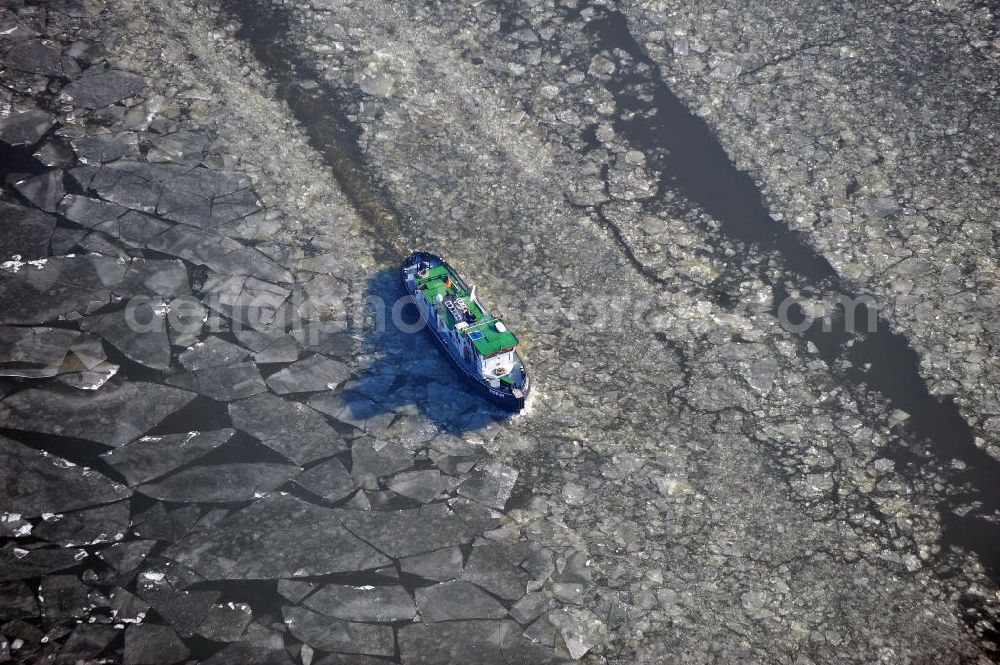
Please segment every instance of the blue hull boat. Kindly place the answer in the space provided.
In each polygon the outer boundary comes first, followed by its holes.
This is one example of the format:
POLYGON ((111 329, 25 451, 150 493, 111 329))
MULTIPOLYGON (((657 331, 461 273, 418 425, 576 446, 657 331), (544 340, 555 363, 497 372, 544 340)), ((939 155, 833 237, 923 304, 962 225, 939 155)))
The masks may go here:
POLYGON ((414 252, 402 263, 400 275, 403 285, 411 296, 427 330, 458 373, 464 377, 475 391, 505 410, 521 411, 530 389, 530 380, 519 349, 519 341, 498 316, 493 315, 476 296, 474 286, 470 288, 451 266, 437 255, 425 252, 414 252))

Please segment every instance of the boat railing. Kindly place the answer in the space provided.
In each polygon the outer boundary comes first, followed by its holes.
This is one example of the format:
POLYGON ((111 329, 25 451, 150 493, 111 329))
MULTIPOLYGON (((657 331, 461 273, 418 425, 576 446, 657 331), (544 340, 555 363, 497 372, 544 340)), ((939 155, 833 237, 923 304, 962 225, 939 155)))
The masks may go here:
POLYGON ((468 326, 470 328, 477 328, 494 322, 495 321, 500 320, 496 317, 490 317, 480 321, 478 321, 468 326))

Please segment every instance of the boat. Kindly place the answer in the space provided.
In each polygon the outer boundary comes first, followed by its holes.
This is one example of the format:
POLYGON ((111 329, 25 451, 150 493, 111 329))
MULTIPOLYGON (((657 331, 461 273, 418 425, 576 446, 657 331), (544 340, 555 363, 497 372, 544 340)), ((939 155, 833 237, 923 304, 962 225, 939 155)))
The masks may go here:
POLYGON ((530 389, 530 378, 519 349, 520 344, 516 335, 476 297, 475 286, 470 287, 447 262, 435 254, 419 251, 411 254, 401 265, 401 278, 404 286, 412 298, 427 330, 455 369, 481 395, 503 409, 514 412, 522 410, 530 389))

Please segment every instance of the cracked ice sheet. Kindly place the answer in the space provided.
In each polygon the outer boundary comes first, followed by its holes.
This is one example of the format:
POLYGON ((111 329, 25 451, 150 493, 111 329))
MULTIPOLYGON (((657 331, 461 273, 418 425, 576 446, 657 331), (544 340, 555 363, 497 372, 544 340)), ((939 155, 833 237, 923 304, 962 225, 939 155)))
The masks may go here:
POLYGON ((130 495, 129 489, 92 470, 78 466, 58 457, 41 452, 5 437, 0 436, 0 454, 4 460, 0 467, 0 481, 2 485, 3 508, 7 511, 15 512, 25 517, 39 517, 117 501, 130 495))
POLYGON ((344 512, 314 505, 289 496, 274 494, 259 500, 207 531, 194 531, 164 554, 192 568, 208 579, 272 579, 284 577, 321 575, 382 567, 392 562, 339 524, 344 512))
MULTIPOLYGON (((708 119, 731 155, 753 166, 758 183, 789 225, 805 233, 840 272, 879 296, 886 312, 926 357, 922 370, 938 394, 965 393, 964 410, 974 422, 997 398, 979 388, 998 372, 998 364, 984 358, 964 363, 969 348, 980 350, 986 338, 977 327, 996 302, 987 281, 992 261, 981 253, 990 234, 984 211, 997 202, 996 189, 986 184, 984 169, 968 173, 965 164, 995 150, 996 103, 985 93, 996 74, 984 68, 996 51, 995 45, 981 52, 986 16, 945 9, 918 15, 899 14, 878 5, 849 16, 834 11, 808 12, 791 5, 774 16, 754 11, 742 14, 737 22, 726 9, 695 18, 681 8, 664 27, 678 22, 703 35, 698 51, 686 53, 672 64, 677 92, 688 99, 728 100, 721 104, 707 103, 708 119), (747 65, 748 73, 737 78, 697 76, 706 61, 731 60, 734 42, 747 65), (917 61, 933 62, 913 87, 901 86, 891 72, 903 71, 917 61), (767 136, 736 128, 747 118, 764 114, 773 120, 767 136), (783 26, 780 40, 761 40, 776 21, 783 26), (934 102, 916 107, 911 100, 932 91, 934 102), (842 141, 834 127, 853 126, 849 141, 842 141), (831 42, 838 34, 846 37, 830 47, 807 46, 831 42), (878 85, 878 96, 860 92, 868 85, 878 85), (866 37, 876 31, 884 38, 873 41, 866 37), (952 233, 961 226, 961 241, 952 233)), ((650 51, 660 63, 670 59, 635 7, 628 15, 637 34, 656 46, 650 51)))
MULTIPOLYGON (((366 156, 395 196, 418 210, 419 223, 402 226, 410 246, 461 247, 455 261, 468 279, 489 286, 491 294, 513 293, 554 303, 544 313, 531 307, 500 307, 527 344, 534 376, 545 376, 545 413, 531 413, 514 420, 503 442, 531 449, 553 489, 532 485, 547 498, 535 504, 539 539, 587 547, 600 570, 613 571, 606 587, 628 599, 610 634, 615 653, 633 653, 635 628, 644 633, 637 648, 648 661, 675 639, 691 653, 703 653, 713 641, 734 658, 745 639, 760 653, 798 653, 799 647, 747 616, 739 603, 723 612, 740 637, 697 623, 702 612, 724 611, 698 600, 705 589, 726 588, 735 599, 746 585, 760 582, 806 542, 843 552, 843 558, 805 557, 805 574, 784 581, 795 589, 782 594, 782 603, 845 603, 878 620, 789 625, 787 630, 829 630, 836 644, 814 643, 818 659, 848 645, 859 658, 891 635, 894 649, 918 655, 973 651, 952 611, 923 596, 924 583, 942 584, 877 572, 880 581, 921 606, 930 618, 918 629, 909 614, 889 611, 871 588, 839 589, 836 581, 881 569, 878 548, 897 549, 875 523, 844 525, 832 517, 829 497, 809 499, 744 458, 697 461, 704 451, 749 446, 744 429, 759 426, 755 419, 743 424, 739 410, 758 409, 760 388, 776 401, 765 417, 808 421, 826 398, 801 386, 829 385, 827 369, 800 355, 786 334, 764 319, 746 322, 718 308, 706 286, 730 258, 717 254, 694 219, 677 219, 662 236, 658 219, 632 220, 650 230, 649 255, 659 255, 663 282, 651 287, 586 210, 566 207, 563 193, 574 192, 605 165, 613 166, 609 195, 633 201, 651 194, 641 155, 632 155, 613 130, 614 99, 599 81, 610 76, 608 63, 592 58, 593 38, 577 15, 543 7, 521 17, 514 36, 491 28, 505 23, 495 8, 483 4, 460 16, 447 9, 413 8, 411 13, 357 3, 337 4, 338 24, 360 49, 309 56, 334 87, 357 85, 342 73, 370 66, 364 58, 378 52, 374 73, 393 80, 390 102, 371 95, 354 107, 366 138, 366 156), (711 553, 695 523, 737 534, 754 528, 747 513, 726 514, 724 506, 759 487, 761 510, 783 522, 760 543, 767 566, 744 568, 748 552, 711 553), (766 342, 772 356, 785 358, 774 372, 747 371, 751 386, 732 380, 735 368, 684 367, 685 356, 699 346, 706 361, 734 339, 766 342), (633 327, 577 331, 579 304, 611 288, 620 303, 650 303, 656 318, 633 327), (691 581, 659 594, 643 593, 643 578, 656 579, 658 565, 673 550, 653 544, 668 541, 676 551, 671 563, 691 571, 691 581), (739 468, 746 484, 708 495, 704 490, 730 469, 739 468), (391 38, 372 44, 359 26, 373 22, 398 27, 391 38), (566 149, 584 145, 593 129, 603 145, 585 158, 566 149), (485 244, 506 247, 504 271, 494 270, 485 244), (825 527, 817 534, 798 515, 805 504, 825 527), (453 40, 471 25, 480 29, 475 40, 453 40), (481 89, 485 77, 497 91, 495 99, 481 89), (513 75, 496 76, 474 58, 513 75), (657 323, 663 337, 650 335, 646 324, 657 323), (428 150, 436 156, 434 165, 421 162, 428 150), (562 62, 589 63, 585 68, 562 67, 562 62), (714 574, 714 558, 721 557, 723 569, 714 574), (482 156, 486 171, 468 155, 482 156), (566 462, 594 455, 595 462, 566 462), (498 144, 504 157, 488 156, 498 144), (509 122, 510 105, 520 121, 509 122), (691 519, 691 531, 676 526, 691 519)), ((874 459, 881 436, 856 429, 843 474, 846 479, 874 459)), ((322 33, 328 16, 294 10, 293 35, 302 44, 322 33)), ((899 507, 899 514, 919 513, 933 535, 935 515, 916 501, 899 507)), ((848 398, 821 407, 832 418, 859 407, 848 398)), ((797 455, 782 447, 770 453, 780 466, 792 468, 797 455)), ((849 494, 865 506, 867 480, 849 494)), ((584 589, 584 603, 600 603, 584 589)))
POLYGON ((277 282, 288 283, 293 279, 289 272, 257 250, 246 246, 229 237, 192 228, 174 226, 146 242, 146 248, 184 259, 224 274, 251 275, 277 282))
POLYGON ((81 329, 99 336, 120 350, 126 357, 152 369, 165 369, 170 366, 171 353, 170 344, 167 334, 167 325, 166 314, 169 309, 166 303, 162 301, 149 300, 132 303, 125 309, 109 313, 85 317, 80 324, 81 329))
POLYGON ((20 112, 11 113, 0 120, 0 142, 13 146, 29 146, 35 144, 48 130, 55 120, 54 116, 46 112, 35 109, 20 112))
POLYGON ((105 385, 96 391, 84 393, 65 387, 35 388, 15 393, 0 402, 0 421, 10 428, 23 431, 84 439, 112 446, 120 446, 147 432, 167 416, 182 408, 195 397, 194 393, 156 384, 140 382, 123 382, 116 385, 105 385))
POLYGON ((91 308, 106 305, 113 296, 128 297, 135 296, 172 298, 189 293, 187 273, 181 261, 134 259, 130 261, 107 256, 87 255, 55 257, 34 262, 7 261, 0 265, 0 321, 13 324, 42 323, 56 319, 60 316, 84 314, 91 308))
POLYGON ((25 206, 0 201, 0 253, 0 260, 7 261, 16 255, 25 260, 37 260, 49 255, 48 247, 55 224, 55 217, 25 206))
POLYGON ((107 106, 115 102, 140 92, 145 85, 142 77, 128 72, 108 69, 98 71, 89 70, 87 75, 67 85, 61 92, 64 98, 81 107, 91 109, 95 109, 107 106))
POLYGON ((320 413, 299 402, 289 401, 265 392, 247 399, 233 402, 227 406, 234 427, 249 434, 296 463, 305 464, 346 450, 346 444, 341 436, 320 413))
POLYGON ((401 627, 397 633, 402 660, 407 665, 434 665, 472 660, 487 665, 515 662, 546 663, 569 663, 568 659, 555 655, 551 651, 532 644, 523 636, 521 627, 509 620, 466 620, 423 624, 413 624, 401 627))
POLYGON ((75 567, 87 556, 87 551, 80 549, 55 548, 41 547, 28 549, 19 547, 12 542, 0 547, 0 582, 29 579, 75 567))
MULTIPOLYGON (((742 422, 720 432, 712 429, 714 416, 726 422, 727 413, 698 418, 687 412, 676 413, 664 406, 672 389, 679 387, 668 379, 679 371, 669 354, 658 354, 653 340, 616 337, 601 341, 599 354, 584 346, 594 338, 546 331, 544 318, 513 307, 528 332, 536 376, 553 377, 546 387, 546 413, 533 416, 539 420, 533 424, 525 418, 511 426, 519 436, 503 436, 499 444, 532 448, 540 467, 559 470, 543 479, 553 487, 548 504, 533 504, 526 531, 564 546, 572 541, 579 545, 583 534, 595 545, 596 566, 609 573, 607 586, 629 602, 622 614, 629 617, 622 632, 632 637, 634 626, 642 621, 634 616, 648 617, 653 629, 642 634, 656 636, 655 629, 674 631, 663 638, 666 644, 679 633, 689 643, 692 653, 699 653, 708 643, 721 644, 723 649, 734 639, 731 633, 706 635, 706 625, 696 620, 701 612, 717 609, 702 606, 706 597, 716 598, 720 587, 738 600, 746 585, 774 575, 782 562, 791 561, 808 571, 785 597, 822 607, 837 593, 812 581, 813 574, 821 581, 840 579, 853 572, 850 567, 830 566, 814 558, 798 559, 773 546, 798 542, 815 542, 828 552, 831 543, 851 554, 851 543, 860 538, 847 534, 822 534, 828 537, 810 541, 808 532, 792 518, 796 507, 773 507, 768 499, 781 496, 785 488, 768 484, 768 475, 742 457, 722 460, 707 471, 691 462, 690 457, 721 449, 736 449, 731 440, 742 436, 742 422), (705 551, 705 523, 736 536, 753 531, 748 514, 729 515, 723 510, 744 497, 762 498, 753 508, 775 521, 788 522, 786 535, 768 532, 750 556, 734 550, 705 551), (693 580, 687 588, 674 589, 652 597, 642 591, 652 585, 663 585, 655 576, 664 555, 672 551, 654 547, 661 540, 685 549, 672 563, 680 570, 688 570, 689 579, 671 583, 681 587, 681 582, 693 580), (746 485, 725 485, 723 472, 732 468, 746 469, 746 485), (641 465, 632 457, 619 454, 634 447, 642 449, 635 457, 661 457, 641 465), (748 572, 745 559, 758 560, 762 555, 769 565, 748 572), (586 382, 575 383, 582 376, 568 364, 570 358, 588 371, 586 382), (635 544, 645 542, 650 556, 659 555, 662 559, 643 560, 635 544), (694 525, 690 531, 668 532, 677 523, 694 525), (727 490, 705 496, 705 488, 718 484, 727 490), (649 364, 635 359, 649 353, 649 364), (648 535, 640 530, 648 523, 652 531, 648 535), (679 614, 681 627, 671 627, 679 614), (642 378, 662 374, 655 381, 642 378), (670 422, 670 428, 661 427, 663 420, 670 422), (600 512, 592 508, 593 504, 602 505, 600 512), (582 458, 580 465, 567 461, 582 458), (632 421, 643 424, 639 427, 632 426, 632 421), (622 429, 615 432, 609 424, 622 429)), ((451 46, 456 35, 468 34, 467 20, 482 21, 483 27, 501 19, 490 14, 494 9, 485 3, 457 17, 446 10, 413 28, 412 16, 405 15, 405 20, 379 7, 346 4, 337 8, 338 15, 357 16, 357 26, 344 29, 357 31, 352 35, 364 48, 370 12, 383 12, 377 18, 380 23, 399 25, 392 38, 408 40, 401 47, 388 38, 378 49, 390 56, 384 66, 408 68, 414 62, 432 69, 424 72, 415 67, 404 76, 373 72, 362 76, 367 93, 397 92, 383 125, 379 126, 377 99, 365 100, 369 115, 360 115, 367 134, 374 137, 370 155, 388 177, 399 198, 417 206, 424 229, 410 230, 416 236, 413 245, 433 240, 446 247, 466 246, 464 234, 471 229, 480 238, 499 239, 517 262, 519 256, 544 257, 545 269, 533 274, 530 265, 514 265, 510 274, 489 275, 490 260, 470 249, 461 259, 476 267, 473 277, 501 293, 511 274, 525 275, 537 294, 554 295, 562 305, 611 283, 635 297, 647 292, 628 277, 628 266, 617 262, 607 253, 601 253, 601 235, 587 232, 586 221, 560 212, 556 203, 559 192, 549 195, 529 181, 533 176, 545 181, 565 176, 570 191, 579 172, 560 150, 561 140, 574 141, 573 134, 562 134, 554 140, 524 144, 546 134, 537 131, 550 110, 540 100, 552 98, 551 115, 570 126, 582 119, 589 124, 592 111, 579 100, 592 93, 597 107, 606 101, 600 89, 585 89, 586 77, 608 71, 606 65, 599 62, 588 67, 581 61, 580 71, 551 69, 560 63, 532 55, 537 52, 531 45, 551 41, 563 29, 569 32, 569 38, 582 41, 582 27, 562 17, 551 17, 543 6, 528 14, 533 26, 517 26, 514 38, 500 32, 492 43, 493 29, 475 31, 476 39, 462 43, 458 49, 451 46), (483 121, 481 116, 493 113, 500 106, 493 100, 481 96, 482 85, 471 94, 454 94, 472 87, 467 84, 485 75, 490 86, 498 82, 488 68, 495 65, 498 71, 511 71, 513 83, 498 96, 523 101, 528 114, 514 126, 529 127, 526 138, 514 135, 502 113, 483 121), (450 140, 473 148, 467 153, 483 157, 483 164, 457 159, 438 171, 417 153, 403 155, 393 151, 405 151, 410 137, 426 156, 429 145, 436 162, 446 160, 450 140), (425 117, 427 122, 442 121, 423 136, 402 136, 391 125, 404 126, 417 104, 436 104, 425 117), (476 50, 490 66, 473 68, 454 53, 468 50, 476 50), (431 85, 417 92, 430 93, 419 97, 406 88, 436 79, 444 80, 442 95, 431 85), (482 137, 498 135, 504 150, 501 157, 490 153, 494 146, 482 144, 482 137), (440 219, 442 191, 456 210, 449 210, 450 220, 463 220, 460 224, 440 219), (507 237, 498 227, 497 220, 519 227, 507 237), (564 227, 582 235, 579 242, 558 231, 564 227), (481 210, 483 200, 497 205, 498 212, 481 210), (466 99, 477 99, 478 108, 460 107, 466 99), (481 190, 472 179, 462 177, 468 172, 484 182, 481 190), (420 164, 420 173, 406 174, 409 164, 420 164), (531 220, 546 220, 544 235, 531 220), (544 160, 553 153, 559 158, 555 163, 544 160), (506 44, 527 44, 507 51, 506 44), (569 90, 573 96, 560 96, 560 90, 569 90), (537 93, 531 86, 545 84, 537 93), (539 203, 519 205, 518 200, 539 203), (503 164, 513 163, 505 173, 503 164), (600 271, 606 261, 608 270, 600 271)), ((840 641, 835 633, 850 634, 863 651, 883 636, 905 631, 926 644, 933 641, 933 631, 901 624, 898 631, 890 624, 859 640, 860 632, 817 625, 809 645, 840 641)), ((673 335, 675 339, 693 338, 711 348, 735 332, 706 322, 708 312, 690 316, 690 329, 679 328, 673 335)), ((776 641, 759 629, 756 620, 741 615, 747 608, 737 600, 726 611, 727 625, 747 632, 738 639, 765 645, 769 650, 776 641)), ((879 617, 880 605, 864 606, 869 592, 859 588, 834 599, 838 606, 871 609, 857 614, 864 617, 879 617)), ((699 369, 698 383, 710 384, 706 392, 725 390, 744 402, 743 391, 733 388, 718 375, 704 376, 699 369)), ((625 194, 635 170, 624 170, 615 191, 625 194)), ((683 299, 669 303, 685 318, 694 312, 683 299)), ((783 389, 790 387, 789 377, 783 373, 774 382, 783 389)), ((780 636, 812 627, 784 626, 780 636)), ((755 601, 750 605, 755 613, 768 609, 755 601)), ((238 83, 222 81, 223 89, 232 90, 238 83)), ((200 48, 205 61, 218 56, 200 48)), ((682 281, 670 285, 680 291, 689 286, 682 281)), ((881 581, 883 573, 876 566, 871 574, 881 581)), ((912 584, 905 580, 898 583, 904 593, 912 584)), ((791 615, 800 616, 800 607, 792 604, 791 615)), ((613 604, 607 614, 617 613, 621 607, 613 604)), ((773 597, 756 591, 755 599, 773 597)), ((618 151, 624 146, 612 144, 608 150, 618 151)), ((309 57, 324 65, 321 55, 309 57)), ((656 654, 655 645, 644 653, 656 654)), ((601 136, 606 136, 606 128, 598 128, 601 136)), ((504 307, 504 313, 511 315, 511 308, 504 307)), ((329 17, 316 18, 321 23, 329 17)), ((608 114, 598 108, 595 113, 608 114)), ((809 646, 813 649, 833 648, 809 646)))
POLYGON ((325 615, 349 621, 369 623, 387 623, 412 620, 416 614, 417 609, 411 597, 401 586, 374 586, 355 587, 340 585, 326 585, 309 595, 302 604, 315 611, 325 615))
POLYGON ((216 431, 141 437, 101 456, 104 461, 124 476, 127 482, 132 486, 148 482, 169 472, 210 452, 230 439, 235 432, 231 428, 216 431))
POLYGON ((160 215, 169 219, 208 230, 259 210, 258 200, 250 188, 250 178, 244 175, 176 165, 120 160, 100 167, 80 167, 71 173, 85 189, 97 192, 102 198, 127 208, 160 215))
POLYGON ((57 374, 71 346, 81 335, 76 331, 56 328, 32 328, 0 326, 0 375, 13 376, 40 377, 53 376, 57 374))
POLYGON ((135 490, 145 495, 164 501, 179 503, 221 503, 245 501, 260 497, 284 484, 302 469, 289 464, 274 464, 255 462, 242 464, 217 464, 205 466, 193 466, 173 473, 162 479, 140 485, 135 490))
POLYGON ((391 656, 396 652, 392 627, 342 621, 325 616, 300 607, 284 607, 283 612, 285 623, 293 635, 316 649, 344 653, 356 653, 380 656, 391 656))
POLYGON ((62 546, 77 546, 120 541, 129 533, 130 519, 130 507, 128 501, 120 501, 105 506, 77 511, 45 516, 42 522, 32 530, 32 535, 42 540, 58 543, 62 546))

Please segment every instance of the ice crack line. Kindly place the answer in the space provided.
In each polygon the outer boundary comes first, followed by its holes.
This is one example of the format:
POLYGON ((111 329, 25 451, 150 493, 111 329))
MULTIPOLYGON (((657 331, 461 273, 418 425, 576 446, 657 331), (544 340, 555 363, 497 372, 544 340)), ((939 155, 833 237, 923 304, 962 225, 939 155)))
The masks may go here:
MULTIPOLYGON (((719 222, 721 234, 745 246, 755 246, 777 261, 786 280, 823 292, 829 284, 846 295, 853 289, 804 238, 773 219, 764 206, 761 193, 749 175, 735 167, 704 121, 692 114, 666 85, 659 65, 652 60, 631 34, 624 14, 597 7, 596 17, 588 24, 607 53, 624 52, 638 65, 622 69, 607 85, 623 114, 616 122, 616 131, 645 155, 651 170, 661 174, 661 192, 674 190, 719 222)), ((843 330, 824 331, 819 321, 801 333, 803 339, 814 343, 829 366, 839 368, 844 360, 850 361, 850 369, 834 370, 853 392, 872 388, 893 406, 910 413, 909 429, 915 436, 931 441, 938 461, 958 458, 966 462, 967 470, 954 474, 953 483, 973 485, 980 510, 959 518, 947 504, 938 506, 945 527, 944 544, 959 545, 978 554, 994 575, 1000 573, 1000 553, 997 528, 978 517, 995 515, 1000 507, 1000 489, 994 480, 1000 472, 1000 464, 974 445, 973 433, 953 402, 935 399, 919 372, 919 358, 903 335, 891 333, 888 321, 878 318, 877 330, 866 335, 843 330)), ((662 287, 663 282, 628 249, 623 230, 602 220, 638 271, 662 287)), ((790 294, 787 285, 771 277, 766 262, 750 266, 774 292, 776 304, 790 294)), ((900 446, 896 464, 907 474, 919 474, 921 461, 900 446)), ((861 305, 861 321, 868 315, 867 305, 861 305)))

